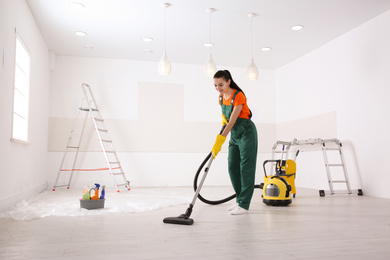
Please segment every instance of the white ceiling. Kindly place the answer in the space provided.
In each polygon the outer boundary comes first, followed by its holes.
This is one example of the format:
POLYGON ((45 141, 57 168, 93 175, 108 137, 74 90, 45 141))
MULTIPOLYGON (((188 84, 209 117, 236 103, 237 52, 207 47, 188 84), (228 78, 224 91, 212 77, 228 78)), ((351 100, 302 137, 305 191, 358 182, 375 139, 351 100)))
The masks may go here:
POLYGON ((256 65, 262 69, 274 69, 290 62, 369 20, 390 9, 390 0, 165 0, 27 0, 49 49, 58 54, 66 55, 136 60, 147 61, 160 61, 164 47, 164 8, 161 7, 162 3, 167 2, 173 5, 166 10, 166 47, 167 55, 171 63, 205 64, 210 50, 202 45, 209 40, 209 15, 205 9, 216 8, 216 12, 211 14, 211 40, 215 45, 210 49, 219 70, 224 66, 243 67, 249 66, 251 55, 250 29, 251 21, 247 13, 258 13, 257 17, 253 18, 253 54, 256 65), (72 2, 84 3, 85 8, 79 12, 68 5, 72 2), (302 31, 291 31, 290 27, 297 24, 305 25, 302 31), (88 35, 84 37, 75 36, 74 31, 85 31, 88 35), (272 47, 271 52, 261 52, 260 47, 272 47), (142 37, 150 37, 155 40, 151 42, 143 42, 142 37), (152 50, 152 53, 145 53, 144 50, 152 50))

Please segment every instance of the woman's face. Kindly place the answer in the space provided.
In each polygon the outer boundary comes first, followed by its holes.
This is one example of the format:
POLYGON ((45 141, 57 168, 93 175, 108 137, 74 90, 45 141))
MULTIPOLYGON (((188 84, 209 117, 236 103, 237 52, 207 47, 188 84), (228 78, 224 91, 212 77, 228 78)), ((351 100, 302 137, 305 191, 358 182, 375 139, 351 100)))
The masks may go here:
POLYGON ((222 77, 220 78, 214 78, 214 84, 215 88, 220 94, 227 93, 227 91, 230 87, 230 78, 228 81, 224 80, 226 79, 222 77))

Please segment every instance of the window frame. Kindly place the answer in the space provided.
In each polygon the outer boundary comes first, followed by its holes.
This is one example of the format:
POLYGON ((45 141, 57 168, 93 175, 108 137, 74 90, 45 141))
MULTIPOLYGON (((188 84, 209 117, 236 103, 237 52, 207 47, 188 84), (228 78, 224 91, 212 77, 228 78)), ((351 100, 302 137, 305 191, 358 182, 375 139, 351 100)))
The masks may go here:
POLYGON ((29 145, 29 132, 30 98, 31 73, 31 53, 27 47, 24 43, 21 37, 15 32, 15 53, 14 72, 13 91, 12 114, 11 136, 10 140, 13 142, 29 145), (18 47, 17 47, 19 43, 22 46, 24 51, 23 55, 28 54, 28 63, 23 64, 27 67, 22 68, 21 64, 18 63, 17 57, 18 47), (21 108, 16 106, 16 99, 17 97, 16 92, 20 93, 24 97, 26 98, 25 111, 27 113, 23 114, 15 111, 21 108), (24 123, 25 139, 20 135, 16 134, 15 129, 15 120, 18 117, 25 121, 24 123), (26 75, 25 81, 23 84, 24 90, 16 87, 18 82, 17 75, 18 70, 26 75), (22 71, 27 68, 29 71, 22 71))

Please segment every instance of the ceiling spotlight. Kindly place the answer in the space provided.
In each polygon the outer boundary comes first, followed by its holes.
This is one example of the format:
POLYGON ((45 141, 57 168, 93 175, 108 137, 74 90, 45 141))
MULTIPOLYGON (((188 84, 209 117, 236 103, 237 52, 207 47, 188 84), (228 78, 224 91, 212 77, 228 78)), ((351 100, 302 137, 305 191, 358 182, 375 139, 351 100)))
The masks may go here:
POLYGON ((81 3, 77 2, 73 2, 69 4, 72 9, 79 10, 83 10, 85 7, 85 5, 81 3))
POLYGON ((289 29, 296 31, 297 31, 301 30, 305 27, 301 25, 295 25, 293 26, 289 29))
POLYGON ((79 31, 77 31, 73 33, 77 36, 78 36, 82 37, 87 35, 87 33, 85 32, 79 31))
POLYGON ((153 40, 154 39, 149 37, 146 37, 142 38, 142 41, 147 42, 152 42, 153 40))
POLYGON ((266 52, 271 51, 272 48, 270 47, 263 47, 262 46, 261 51, 266 52))

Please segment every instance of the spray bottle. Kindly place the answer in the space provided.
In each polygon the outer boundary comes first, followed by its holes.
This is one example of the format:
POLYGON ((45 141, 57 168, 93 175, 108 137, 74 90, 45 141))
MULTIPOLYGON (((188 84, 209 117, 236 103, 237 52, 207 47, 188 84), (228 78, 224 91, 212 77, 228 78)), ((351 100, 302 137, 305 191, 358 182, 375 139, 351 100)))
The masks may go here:
POLYGON ((86 184, 83 191, 83 194, 82 199, 85 200, 90 200, 89 188, 86 184))
POLYGON ((94 194, 91 199, 94 200, 98 200, 99 198, 99 192, 100 184, 95 183, 95 190, 94 194))
POLYGON ((100 199, 104 199, 105 197, 105 185, 102 185, 101 194, 100 199))

